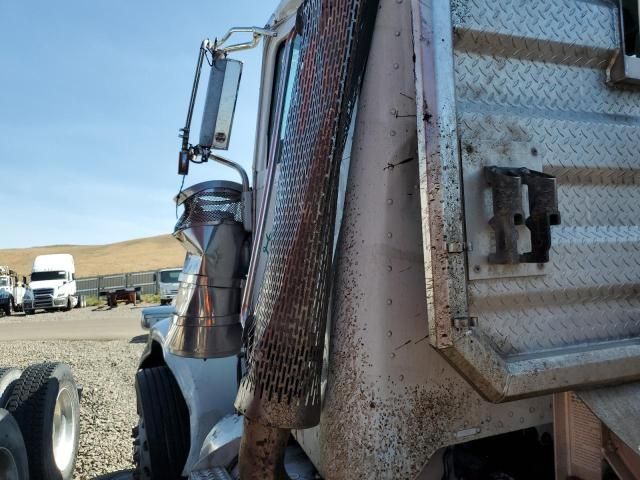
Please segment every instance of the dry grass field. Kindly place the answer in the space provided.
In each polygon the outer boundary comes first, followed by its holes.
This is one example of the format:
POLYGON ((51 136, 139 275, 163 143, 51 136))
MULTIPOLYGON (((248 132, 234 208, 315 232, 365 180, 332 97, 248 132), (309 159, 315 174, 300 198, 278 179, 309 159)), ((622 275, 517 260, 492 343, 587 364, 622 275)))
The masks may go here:
POLYGON ((104 245, 60 245, 28 248, 22 249, 0 249, 0 265, 6 265, 26 276, 30 273, 33 260, 37 255, 57 253, 69 253, 74 256, 77 276, 82 277, 116 273, 151 270, 182 265, 184 260, 185 250, 171 235, 163 235, 104 245))

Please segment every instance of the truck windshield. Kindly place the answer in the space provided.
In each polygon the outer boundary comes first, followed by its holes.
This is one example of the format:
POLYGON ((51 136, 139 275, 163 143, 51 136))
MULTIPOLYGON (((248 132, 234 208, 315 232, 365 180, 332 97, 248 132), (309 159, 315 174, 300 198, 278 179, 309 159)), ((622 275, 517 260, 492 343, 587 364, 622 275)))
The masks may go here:
POLYGON ((66 280, 66 271, 46 271, 44 272, 33 272, 31 275, 31 282, 36 281, 57 280, 66 280))
POLYGON ((181 270, 173 270, 171 271, 164 271, 160 272, 160 282, 165 283, 178 283, 181 270))
POLYGON ((9 285, 9 279, 6 277, 0 277, 0 287, 7 286, 9 285))

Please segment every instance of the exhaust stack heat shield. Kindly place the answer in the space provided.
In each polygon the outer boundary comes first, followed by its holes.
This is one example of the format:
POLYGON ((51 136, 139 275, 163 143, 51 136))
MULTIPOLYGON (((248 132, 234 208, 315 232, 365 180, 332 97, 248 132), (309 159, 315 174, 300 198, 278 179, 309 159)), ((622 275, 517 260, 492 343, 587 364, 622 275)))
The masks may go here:
MULTIPOLYGON (((252 322, 246 325, 248 372, 242 380, 235 407, 250 420, 265 426, 286 429, 304 429, 316 425, 320 419, 321 378, 336 209, 336 202, 341 160, 358 90, 366 61, 378 2, 374 0, 307 0, 298 11, 296 42, 299 42, 299 62, 293 78, 293 87, 283 140, 269 252, 265 265, 264 277, 257 295, 252 322)), ((246 461, 251 455, 249 450, 243 454, 246 461)))
POLYGON ((177 295, 173 322, 167 337, 167 344, 170 352, 179 356, 195 358, 217 358, 239 354, 242 342, 242 327, 240 321, 241 287, 246 274, 247 252, 247 236, 242 223, 242 187, 234 182, 222 181, 211 181, 196 185, 182 192, 176 198, 176 203, 184 206, 184 212, 176 224, 174 237, 183 244, 187 252, 177 295))

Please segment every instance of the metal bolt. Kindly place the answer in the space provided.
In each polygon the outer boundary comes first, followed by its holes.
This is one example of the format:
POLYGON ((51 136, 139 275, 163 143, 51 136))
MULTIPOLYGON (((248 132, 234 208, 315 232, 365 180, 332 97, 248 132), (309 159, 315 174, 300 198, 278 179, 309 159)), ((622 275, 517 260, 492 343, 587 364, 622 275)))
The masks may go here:
POLYGON ((392 335, 392 331, 388 331, 387 334, 388 337, 391 337, 392 335))
POLYGON ((395 358, 396 354, 395 353, 391 353, 390 356, 392 359, 395 358))
POLYGON ((388 204, 386 205, 392 205, 393 203, 393 199, 387 199, 386 203, 388 204))
POLYGON ((398 63, 394 63, 393 68, 397 70, 398 68, 399 70, 399 65, 398 63))
POLYGON ((474 272, 479 273, 481 271, 481 267, 477 265, 473 267, 474 272))
POLYGON ((391 234, 393 233, 389 232, 387 234, 387 238, 391 239, 393 235, 391 234))
POLYGON ((386 305, 392 305, 392 299, 387 299, 386 303, 388 304, 386 305))
POLYGON ((398 37, 402 34, 401 33, 400 31, 395 31, 395 36, 398 37))

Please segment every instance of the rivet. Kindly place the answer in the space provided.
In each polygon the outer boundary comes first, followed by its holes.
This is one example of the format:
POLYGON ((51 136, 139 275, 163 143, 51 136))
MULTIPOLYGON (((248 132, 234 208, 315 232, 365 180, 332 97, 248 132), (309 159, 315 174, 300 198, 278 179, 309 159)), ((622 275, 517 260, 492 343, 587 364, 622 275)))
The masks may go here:
POLYGON ((391 234, 393 233, 389 232, 387 234, 387 238, 391 239, 393 235, 391 234))
POLYGON ((391 353, 390 356, 392 359, 395 358, 396 354, 395 353, 391 353))
POLYGON ((399 65, 398 63, 394 63, 393 68, 397 70, 398 68, 399 70, 399 65))
POLYGON ((404 380, 404 375, 401 374, 399 377, 399 380, 402 381, 404 380))
POLYGON ((395 116, 395 114, 396 116, 398 112, 397 109, 393 108, 390 110, 390 114, 395 116))
POLYGON ((387 266, 387 271, 391 272, 392 270, 392 266, 390 265, 387 266))
POLYGON ((520 424, 523 424, 525 420, 524 421, 524 417, 520 417, 520 424))
POLYGON ((400 31, 395 31, 395 36, 398 37, 402 34, 401 33, 400 31))
POLYGON ((479 273, 481 271, 481 267, 477 265, 473 267, 474 272, 479 273))
POLYGON ((386 205, 392 205, 393 203, 393 199, 387 199, 386 203, 388 204, 386 205))
POLYGON ((387 334, 388 337, 391 337, 392 335, 392 331, 388 331, 387 334))
POLYGON ((396 136, 396 132, 395 130, 391 130, 390 132, 390 136, 396 136))
POLYGON ((396 0, 397 3, 400 4, 404 1, 402 0, 396 0))
POLYGON ((530 407, 529 410, 530 413, 534 413, 536 409, 534 408, 536 407, 530 407))
POLYGON ((386 303, 388 304, 386 305, 392 305, 392 299, 387 299, 386 303))

